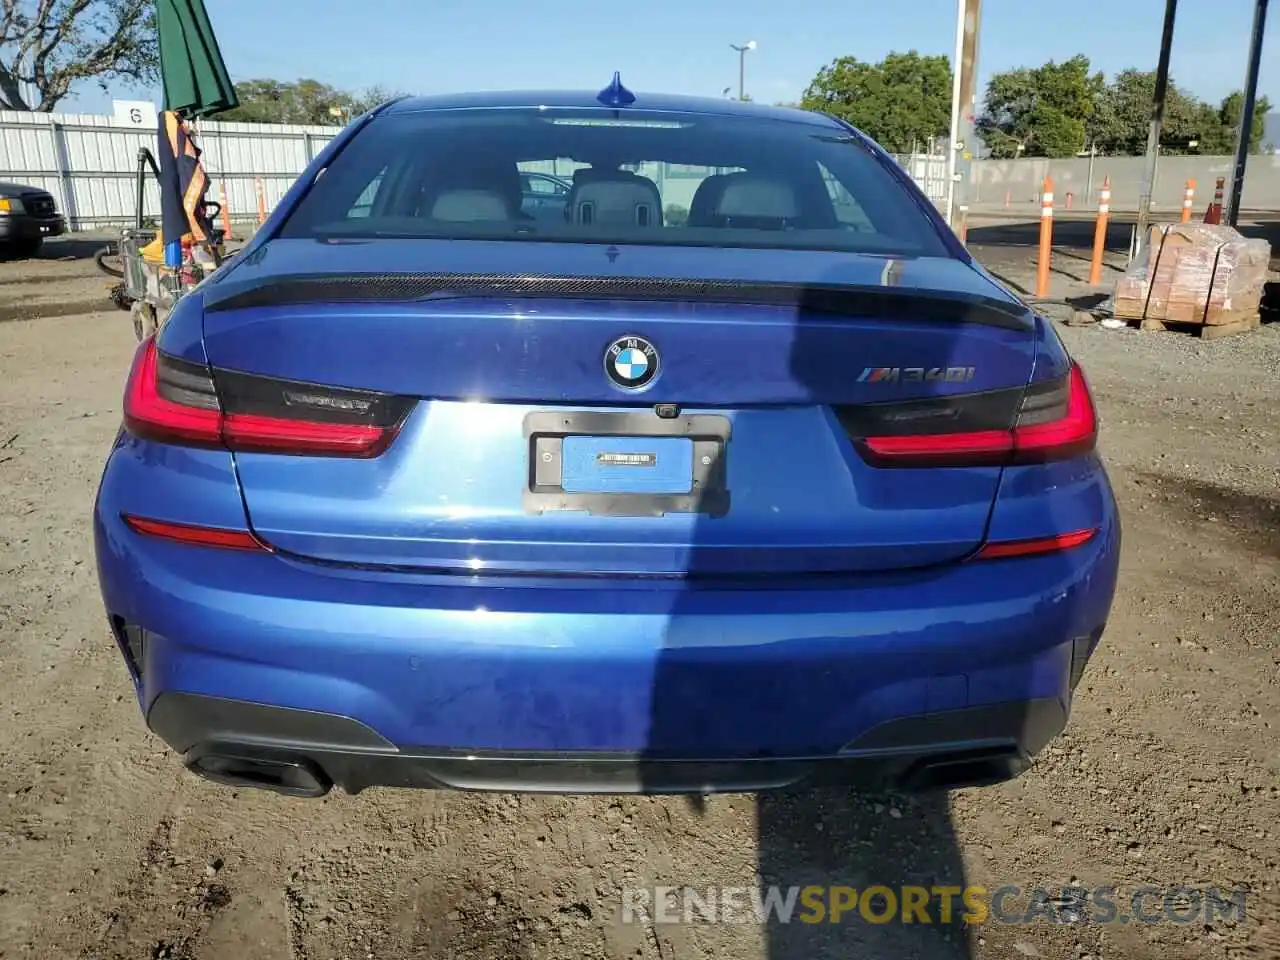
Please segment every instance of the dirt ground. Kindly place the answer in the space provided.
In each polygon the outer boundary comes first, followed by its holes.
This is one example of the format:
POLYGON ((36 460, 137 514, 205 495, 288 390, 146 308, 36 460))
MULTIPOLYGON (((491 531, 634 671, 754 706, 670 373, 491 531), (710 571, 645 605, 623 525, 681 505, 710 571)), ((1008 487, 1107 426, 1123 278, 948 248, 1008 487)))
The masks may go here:
MULTIPOLYGON (((1209 343, 1181 335, 1064 327, 1061 333, 1090 376, 1103 419, 1103 446, 1126 523, 1122 580, 1108 633, 1082 684, 1068 730, 1024 777, 1005 785, 935 797, 874 797, 835 792, 687 799, 514 797, 379 790, 309 802, 214 786, 191 776, 144 727, 104 621, 93 570, 89 514, 101 463, 119 421, 121 385, 135 344, 127 314, 112 310, 84 252, 51 244, 43 261, 0 266, 0 957, 322 960, 329 958, 768 958, 774 960, 931 957, 1160 958, 1280 957, 1280 324, 1209 343), (1248 888, 1244 923, 1070 924, 742 924, 620 922, 623 887, 662 885, 760 885, 846 884, 1115 885, 1123 892, 1144 884, 1248 888)), ((1011 275, 1027 267, 1005 249, 978 250, 1011 275)))

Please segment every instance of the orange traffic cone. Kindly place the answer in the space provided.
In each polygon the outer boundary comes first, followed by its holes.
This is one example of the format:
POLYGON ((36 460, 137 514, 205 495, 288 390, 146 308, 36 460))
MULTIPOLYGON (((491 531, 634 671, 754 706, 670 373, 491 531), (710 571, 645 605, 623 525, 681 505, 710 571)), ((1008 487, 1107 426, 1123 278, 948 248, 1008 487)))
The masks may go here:
POLYGON ((261 226, 265 221, 267 217, 267 207, 264 180, 260 177, 256 177, 255 182, 258 206, 258 224, 261 226))
POLYGON ((1206 212, 1203 222, 1207 224, 1222 224, 1225 177, 1219 177, 1216 181, 1214 197, 1206 212))

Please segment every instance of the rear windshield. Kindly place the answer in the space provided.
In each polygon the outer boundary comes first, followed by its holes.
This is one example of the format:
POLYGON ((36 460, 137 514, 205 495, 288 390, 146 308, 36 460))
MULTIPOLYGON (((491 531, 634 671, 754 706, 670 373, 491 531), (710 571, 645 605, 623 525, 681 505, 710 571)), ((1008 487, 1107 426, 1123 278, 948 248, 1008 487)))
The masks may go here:
POLYGON ((947 256, 937 230, 904 187, 857 140, 830 126, 784 120, 599 109, 476 109, 393 114, 376 118, 341 152, 283 226, 282 237, 315 239, 377 237, 503 240, 827 250, 947 256))

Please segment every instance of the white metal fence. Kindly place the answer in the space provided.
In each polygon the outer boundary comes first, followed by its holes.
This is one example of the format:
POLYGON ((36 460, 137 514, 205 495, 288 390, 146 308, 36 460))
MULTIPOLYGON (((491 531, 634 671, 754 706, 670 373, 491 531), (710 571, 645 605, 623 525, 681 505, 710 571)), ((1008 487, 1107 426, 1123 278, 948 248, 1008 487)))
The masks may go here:
MULTIPOLYGON (((134 218, 138 150, 145 146, 156 152, 157 130, 123 124, 108 116, 0 111, 0 179, 46 189, 54 196, 74 231, 129 222, 134 218)), ((209 199, 218 199, 220 186, 226 187, 232 219, 252 219, 258 214, 255 178, 263 178, 268 210, 275 205, 314 156, 337 132, 337 127, 205 122, 196 129, 211 184, 209 199)), ((946 167, 942 154, 898 155, 897 160, 937 205, 945 203, 946 167)), ((153 178, 147 177, 145 217, 159 217, 159 200, 153 178)))
MULTIPOLYGON (((121 124, 108 116, 0 111, 0 179, 46 189, 54 196, 74 231, 131 221, 134 216, 138 150, 144 146, 156 153, 158 133, 154 128, 121 124)), ((204 122, 198 124, 197 135, 211 183, 209 198, 216 201, 220 184, 226 187, 230 212, 235 219, 257 217, 256 177, 263 178, 268 209, 276 203, 318 151, 337 134, 337 127, 204 122)), ((147 177, 146 216, 159 217, 159 201, 153 178, 147 177)))
POLYGON ((921 188, 928 198, 941 208, 945 205, 947 193, 947 166, 945 154, 933 154, 918 153, 894 155, 896 160, 921 188))

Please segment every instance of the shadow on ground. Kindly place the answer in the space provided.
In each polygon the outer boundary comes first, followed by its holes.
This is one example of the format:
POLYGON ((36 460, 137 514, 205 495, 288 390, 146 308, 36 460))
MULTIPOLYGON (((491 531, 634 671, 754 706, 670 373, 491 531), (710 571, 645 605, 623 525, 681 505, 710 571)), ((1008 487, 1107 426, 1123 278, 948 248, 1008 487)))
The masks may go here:
POLYGON ((45 241, 40 252, 34 256, 23 257, 8 253, 0 253, 0 261, 5 262, 40 261, 71 261, 90 260, 100 250, 111 241, 113 237, 103 234, 87 236, 77 235, 54 238, 45 241))
POLYGON ((1162 500, 1190 523, 1211 523, 1225 521, 1233 534, 1263 554, 1280 559, 1280 497, 1250 494, 1215 483, 1173 473, 1139 470, 1134 473, 1136 482, 1162 500))
MULTIPOLYGON (((905 623, 894 629, 894 600, 878 608, 873 597, 838 576, 822 588, 805 579, 803 603, 786 598, 775 577, 761 579, 759 591, 738 586, 740 603, 707 589, 723 571, 724 544, 736 542, 704 513, 693 530, 684 583, 663 603, 669 615, 668 635, 653 672, 649 734, 640 778, 652 790, 670 773, 659 760, 717 757, 748 764, 755 759, 835 756, 881 719, 928 710, 907 691, 920 672, 962 670, 965 661, 940 654, 925 666, 900 651, 924 640, 905 623), (875 634, 858 636, 839 612, 866 607, 865 625, 878 616, 896 642, 888 648, 877 646, 875 634), (792 605, 804 611, 830 610, 833 617, 772 618, 792 605), (860 658, 849 655, 853 644, 861 648, 860 658)), ((883 794, 853 787, 816 789, 802 781, 791 788, 757 794, 757 868, 761 899, 814 887, 826 913, 797 911, 790 921, 764 923, 764 956, 771 960, 829 960, 863 957, 892 960, 921 957, 963 960, 973 956, 959 896, 945 922, 938 894, 927 901, 928 922, 903 921, 902 888, 966 887, 965 867, 946 792, 883 794), (854 904, 838 922, 832 922, 833 886, 849 892, 854 904)), ((797 395, 799 404, 832 403, 833 375, 852 322, 800 307, 790 322, 787 367, 766 360, 744 361, 751 373, 728 367, 710 376, 753 376, 764 394, 797 395)), ((794 548, 794 538, 820 517, 779 493, 782 513, 777 523, 759 523, 751 542, 794 549, 797 564, 822 562, 816 547, 794 548)), ((898 496, 860 463, 851 465, 856 501, 870 510, 896 509, 898 496)), ((959 326, 939 332, 917 348, 925 365, 947 366, 974 333, 959 326)), ((730 497, 751 476, 733 473, 733 443, 750 432, 782 429, 749 424, 739 416, 728 448, 730 497)), ((673 881, 699 887, 700 879, 679 877, 673 881)), ((929 594, 928 577, 921 577, 920 592, 929 594)), ((804 466, 777 463, 779 472, 804 466)), ((696 795, 688 801, 695 810, 702 808, 696 795)))
MULTIPOLYGON (((1038 219, 1027 221, 1004 222, 968 227, 967 242, 970 247, 1021 247, 1034 249, 1038 246, 1040 225, 1038 219)), ((1054 220, 1053 243, 1055 252, 1071 253, 1081 257, 1087 265, 1093 247, 1095 224, 1093 220, 1054 220)), ((1112 220, 1107 227, 1106 249, 1116 251, 1128 250, 1133 223, 1122 220, 1112 220)))

